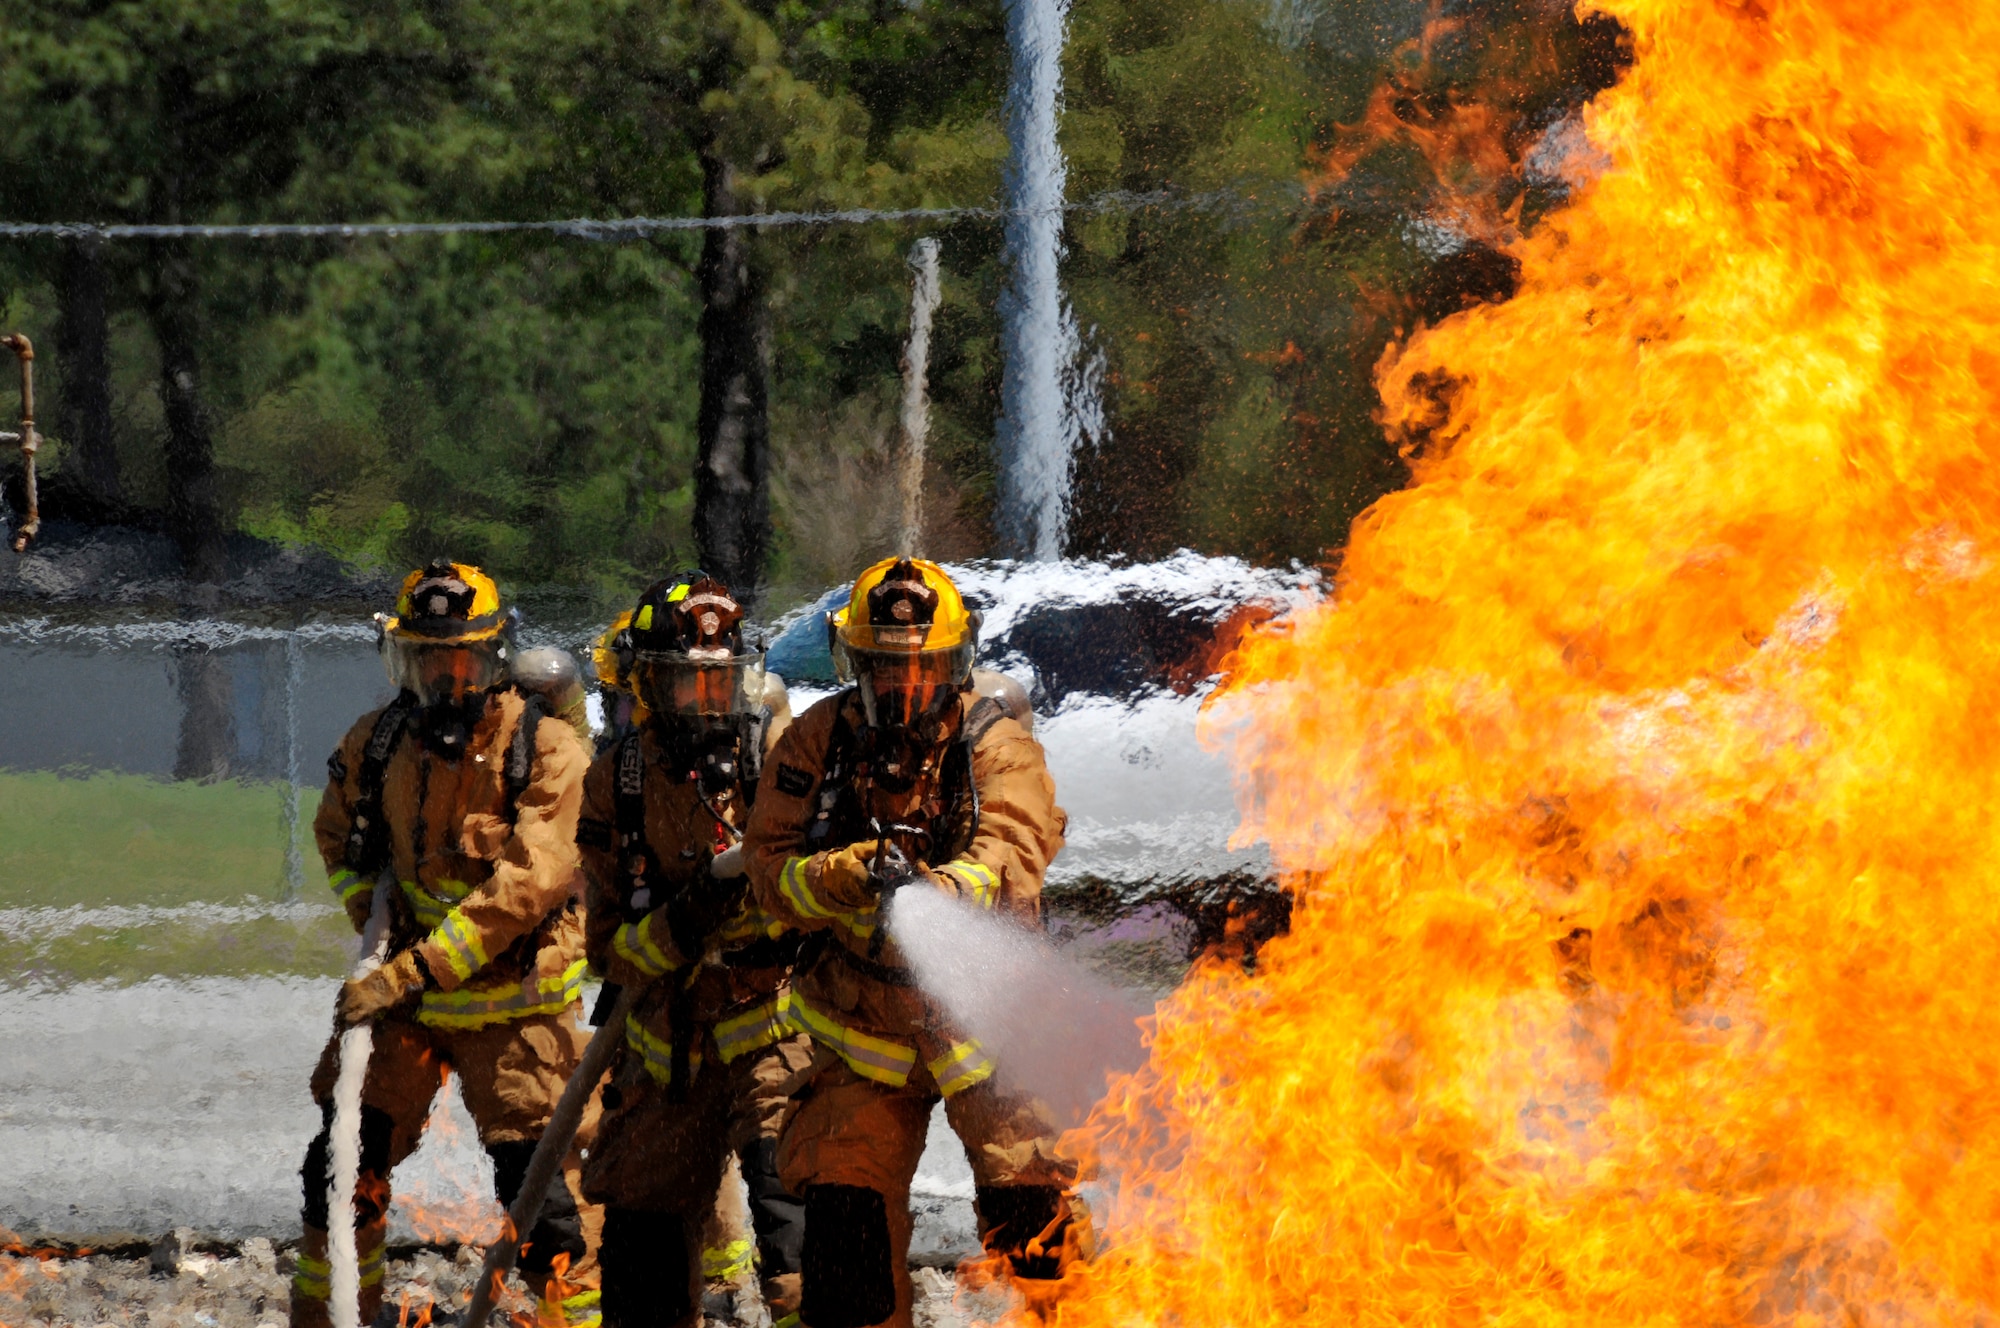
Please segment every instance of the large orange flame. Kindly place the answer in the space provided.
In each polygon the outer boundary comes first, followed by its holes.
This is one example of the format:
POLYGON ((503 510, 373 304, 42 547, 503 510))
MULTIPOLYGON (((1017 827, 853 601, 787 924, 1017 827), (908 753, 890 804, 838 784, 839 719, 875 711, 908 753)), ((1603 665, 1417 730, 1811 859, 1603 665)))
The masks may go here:
POLYGON ((1635 34, 1638 65, 1587 117, 1591 140, 1614 164, 1571 208, 1516 245, 1521 293, 1424 333, 1381 367, 1386 419, 1411 445, 1419 481, 1359 520, 1334 602, 1248 642, 1208 723, 1234 745, 1252 832, 1269 838, 1301 907, 1254 974, 1207 968, 1160 1014, 1151 1064, 1106 1103, 1082 1136, 1116 1190, 1103 1257, 1076 1271, 1053 1317, 1060 1325, 1992 1323, 2000 1307, 2000 839, 1997 423, 2000 403, 2000 6, 1933 0, 1604 0, 1635 34))

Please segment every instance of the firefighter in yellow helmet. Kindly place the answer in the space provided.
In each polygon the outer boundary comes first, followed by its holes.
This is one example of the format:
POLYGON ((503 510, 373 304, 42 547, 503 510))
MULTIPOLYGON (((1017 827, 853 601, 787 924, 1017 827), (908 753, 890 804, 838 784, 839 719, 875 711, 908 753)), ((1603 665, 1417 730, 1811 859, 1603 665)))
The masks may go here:
POLYGON ((736 843, 757 789, 766 747, 791 719, 782 687, 743 640, 742 608, 723 585, 697 572, 651 586, 624 620, 617 671, 636 703, 634 727, 601 753, 586 777, 579 841, 586 873, 589 959, 611 983, 645 988, 626 1025, 624 1045, 602 1098, 605 1114, 584 1173, 585 1194, 606 1206, 603 1251, 603 1312, 607 1328, 699 1324, 703 1229, 716 1203, 728 1156, 735 1153, 748 1187, 764 1298, 776 1328, 797 1322, 803 1207, 777 1180, 775 1157, 794 1079, 810 1064, 811 1050, 779 1017, 798 937, 758 906, 744 877, 736 843))
POLYGON ((819 1045, 812 1076, 780 1146, 780 1175, 806 1202, 803 1321, 811 1328, 911 1323, 908 1189, 939 1097, 971 1160, 981 1238, 1023 1280, 1051 1280, 1076 1241, 1066 1189, 1075 1172, 1054 1150, 1056 1128, 1042 1106, 995 1083, 993 1061, 915 986, 898 950, 878 926, 885 894, 896 888, 934 888, 1038 926, 1043 875, 1063 841, 1064 822, 1040 745, 1001 705, 971 692, 978 622, 943 569, 927 561, 895 559, 876 564, 857 579, 847 608, 828 619, 837 668, 847 688, 803 713, 773 749, 745 841, 752 881, 766 909, 811 933, 794 973, 786 1018, 819 1045))
MULTIPOLYGON (((510 1205, 524 1179, 530 1157, 585 1043, 576 1015, 585 966, 582 923, 572 900, 579 876, 575 833, 588 754, 574 727, 551 715, 542 697, 512 685, 512 620, 493 581, 474 566, 440 560, 406 578, 392 615, 378 615, 381 652, 398 697, 355 723, 333 756, 314 831, 334 889, 360 931, 378 889, 388 890, 391 958, 373 974, 347 982, 338 1000, 338 1025, 374 1023, 373 1048, 362 1093, 360 1174, 354 1203, 365 1324, 381 1306, 390 1173, 415 1147, 444 1076, 455 1072, 482 1144, 493 1160, 499 1199, 510 1205)), ((602 1214, 580 1199, 580 1155, 573 1150, 526 1240, 521 1269, 543 1295, 542 1322, 597 1323, 596 1251, 602 1214)), ((328 1324, 329 1131, 321 1129, 303 1166, 305 1232, 293 1285, 291 1323, 301 1328, 328 1324)), ((312 1078, 312 1093, 330 1126, 338 1031, 312 1078)))

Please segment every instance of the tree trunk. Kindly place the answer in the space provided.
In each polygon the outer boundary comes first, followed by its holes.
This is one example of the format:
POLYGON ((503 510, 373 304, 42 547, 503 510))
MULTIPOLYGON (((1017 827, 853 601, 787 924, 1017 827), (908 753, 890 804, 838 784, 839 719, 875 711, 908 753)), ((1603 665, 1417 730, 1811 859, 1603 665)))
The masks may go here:
POLYGON ((237 747, 234 713, 233 677, 228 657, 197 645, 176 651, 175 678, 181 716, 174 771, 175 779, 211 782, 227 778, 233 769, 237 747))
POLYGON ((199 393, 197 283, 191 258, 179 245, 162 254, 149 320, 161 354, 161 390, 166 430, 166 528, 179 547, 186 575, 192 581, 211 584, 225 576, 226 536, 218 503, 211 427, 199 393))
MULTIPOLYGON (((161 392, 166 431, 166 526, 181 552, 185 576, 195 583, 213 583, 224 579, 226 542, 217 495, 212 430, 199 393, 200 283, 192 250, 185 239, 159 243, 148 309, 149 321, 161 355, 161 392)), ((172 65, 161 74, 163 176, 158 183, 162 221, 184 223, 186 181, 179 166, 190 158, 190 122, 195 111, 194 76, 189 69, 172 65)))
POLYGON ((54 342, 58 387, 53 418, 54 433, 64 446, 64 471, 94 506, 109 512, 121 503, 121 483, 113 439, 108 337, 108 282, 103 240, 94 235, 61 244, 55 282, 58 310, 54 342))
MULTIPOLYGON (((761 580, 771 533, 769 503, 769 325, 762 287, 750 254, 750 236, 742 229, 707 230, 698 269, 703 305, 700 317, 701 369, 694 523, 699 557, 705 571, 723 580, 740 598, 752 599, 761 580)), ((739 215, 734 168, 709 147, 702 154, 706 216, 739 215)))

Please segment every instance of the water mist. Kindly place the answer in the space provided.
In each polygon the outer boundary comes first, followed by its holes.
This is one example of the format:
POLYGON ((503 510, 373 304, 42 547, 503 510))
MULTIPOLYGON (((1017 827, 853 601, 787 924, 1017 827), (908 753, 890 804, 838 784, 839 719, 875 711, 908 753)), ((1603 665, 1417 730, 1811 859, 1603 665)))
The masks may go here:
POLYGON ((1043 936, 1010 917, 979 908, 922 884, 898 890, 887 913, 890 933, 912 969, 922 990, 939 1003, 961 1032, 979 1040, 998 1065, 996 1076, 1004 1085, 1042 1098, 1064 1126, 1078 1123, 1105 1091, 1107 1075, 1136 1069, 1146 1058, 1137 1021, 1151 1013, 1151 1002, 1115 988, 1051 947, 1043 936))

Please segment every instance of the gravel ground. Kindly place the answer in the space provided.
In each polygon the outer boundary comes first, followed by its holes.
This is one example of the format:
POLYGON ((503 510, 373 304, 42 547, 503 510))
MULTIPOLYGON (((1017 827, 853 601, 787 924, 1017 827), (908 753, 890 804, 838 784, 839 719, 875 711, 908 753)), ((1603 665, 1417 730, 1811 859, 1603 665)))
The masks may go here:
MULTIPOLYGON (((178 1273, 156 1272, 147 1253, 129 1251, 66 1256, 45 1251, 39 1256, 0 1253, 0 1328, 106 1328, 115 1324, 140 1328, 281 1328, 288 1323, 288 1284, 293 1265, 289 1250, 255 1237, 234 1248, 197 1248, 181 1257, 178 1273)), ((481 1260, 477 1247, 406 1249, 391 1252, 383 1327, 421 1322, 424 1306, 438 1307, 432 1322, 449 1323, 449 1312, 466 1303, 481 1260)), ((952 1275, 929 1267, 914 1270, 918 1295, 916 1328, 968 1328, 972 1322, 994 1320, 1005 1306, 989 1293, 959 1293, 952 1275)), ((768 1328, 769 1321, 751 1288, 736 1290, 717 1285, 706 1299, 707 1328, 768 1328)), ((501 1309, 526 1328, 532 1328, 532 1302, 516 1282, 501 1309)))

